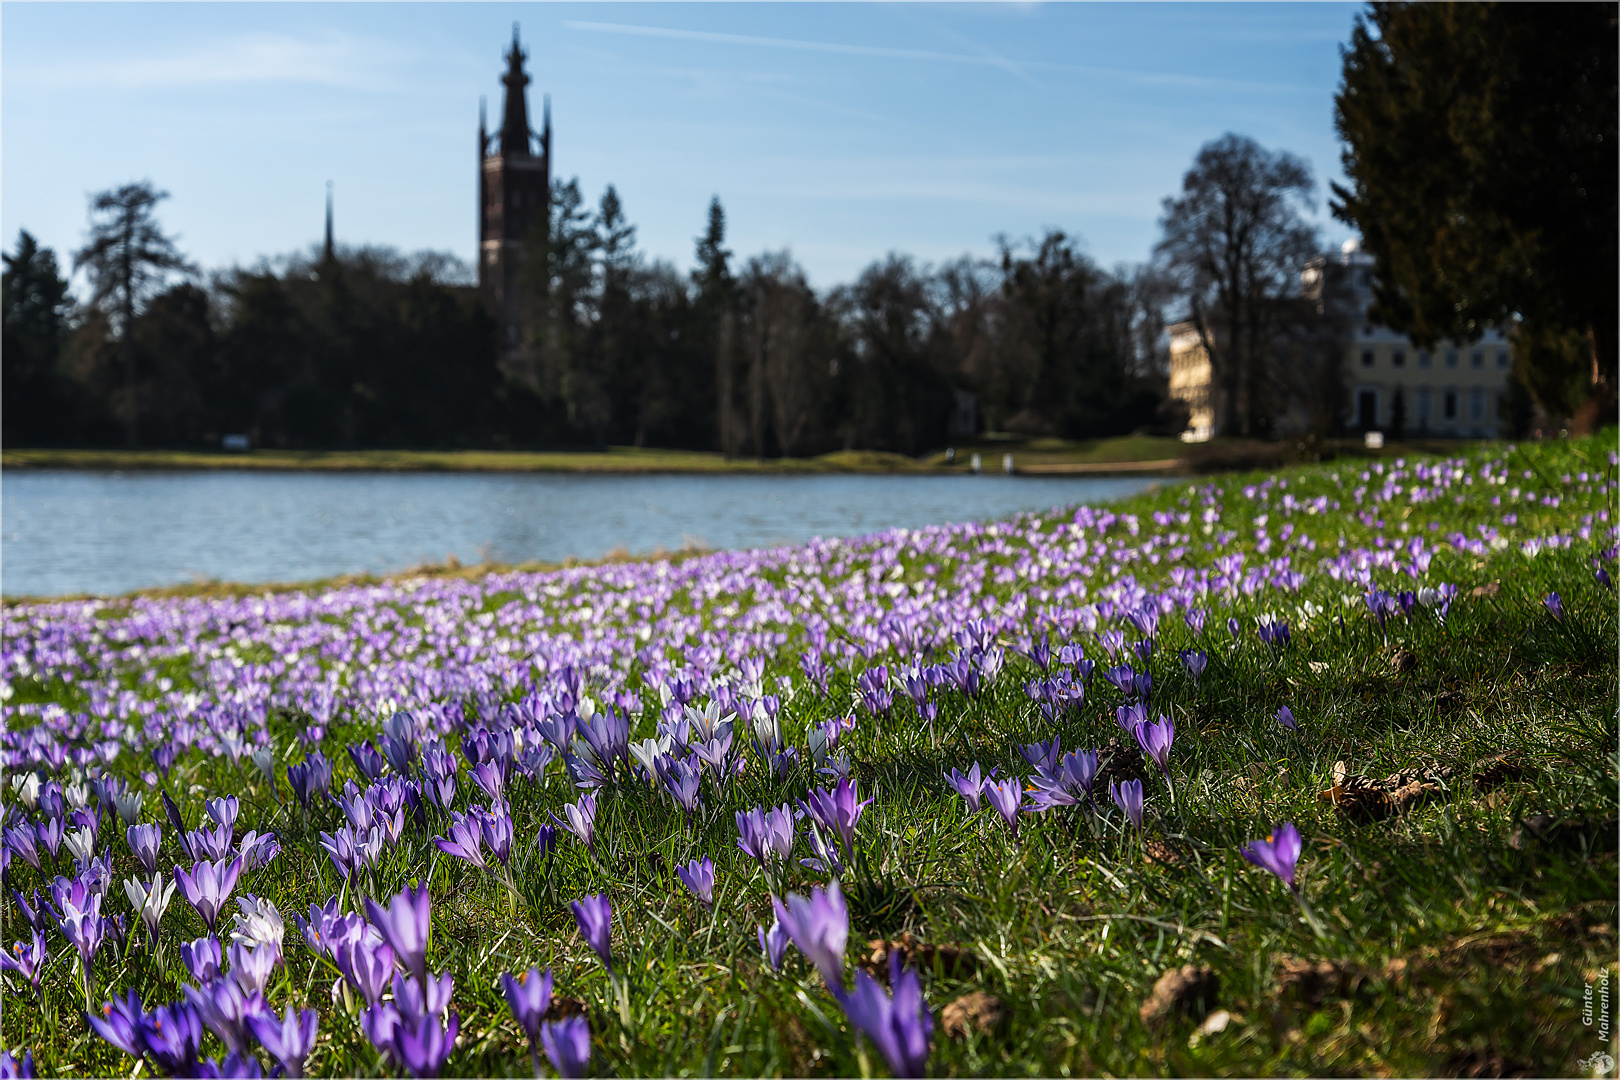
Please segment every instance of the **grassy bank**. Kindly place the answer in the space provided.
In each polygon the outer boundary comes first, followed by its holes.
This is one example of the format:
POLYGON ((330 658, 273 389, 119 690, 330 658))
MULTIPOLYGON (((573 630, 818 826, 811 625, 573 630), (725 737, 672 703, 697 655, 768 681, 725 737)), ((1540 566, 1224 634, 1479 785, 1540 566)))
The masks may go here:
MULTIPOLYGON (((188 829, 209 825, 205 798, 239 799, 235 833, 274 831, 281 851, 235 885, 288 915, 263 995, 272 1009, 310 1009, 318 1021, 308 1075, 392 1073, 356 982, 291 923, 313 903, 356 913, 419 880, 431 895, 426 971, 453 977, 445 1075, 528 1075, 531 1050, 497 979, 539 964, 591 1028, 589 1075, 852 1075, 885 1072, 885 1054, 796 947, 776 971, 756 942, 777 897, 842 883, 849 943, 831 960, 841 995, 892 946, 916 969, 933 1024, 925 1065, 935 1075, 1577 1075, 1606 1045, 1582 1017, 1587 988, 1612 1011, 1616 977, 1616 473, 1613 437, 1538 446, 1469 448, 1450 458, 1356 460, 1178 483, 1098 510, 777 550, 627 561, 543 572, 441 574, 286 590, 6 606, 7 764, 71 786, 74 765, 144 797, 130 817, 163 826, 160 870, 189 867, 155 789, 169 790, 188 829), (805 800, 846 772, 871 801, 819 831, 793 820, 790 856, 761 863, 739 850, 738 813, 805 800), (1291 886, 1241 855, 1284 821, 1305 838, 1291 886), (568 902, 601 893, 612 901, 612 976, 582 938, 568 902), (515 836, 507 857, 473 839, 474 861, 436 844, 461 823, 509 820, 515 836), (945 774, 975 765, 1010 780, 1006 813, 962 796, 945 774), (1160 743, 1122 727, 1134 708, 1176 726, 1162 767, 1129 748, 1160 743), (287 770, 321 756, 335 767, 329 796, 295 797, 287 770), (712 904, 697 900, 674 871, 708 857, 717 878, 712 904), (327 854, 356 824, 388 840, 345 864, 327 854), (591 784, 596 805, 592 840, 541 831, 581 813, 591 784), (1095 749, 1104 773, 1088 794, 1061 754, 1095 749), (1141 825, 1115 807, 1107 782, 1142 783, 1141 825), (397 712, 393 766, 359 749, 397 712), (446 762, 459 762, 448 798, 428 793, 446 762), (706 742, 709 704, 736 724, 706 742), (273 782, 252 762, 265 747, 273 782)), ((151 940, 122 892, 138 866, 109 807, 92 847, 110 859, 103 912, 127 919, 127 941, 101 945, 91 966, 91 1005, 134 991, 146 1008, 177 1001, 194 979, 177 953, 207 928, 177 894, 151 940)), ((73 946, 49 923, 39 992, 10 971, 0 1042, 31 1049, 42 1074, 128 1075, 135 1063, 88 1028, 73 946)), ((27 899, 54 874, 99 876, 61 856, 11 854, 8 881, 27 899)), ((52 789, 25 805, 8 784, 9 820, 53 829, 52 789)), ((7 895, 2 949, 30 940, 20 907, 7 895)), ((220 1057, 225 1044, 206 1033, 196 1051, 220 1057)), ((251 1037, 244 1048, 268 1069, 274 1058, 251 1037)))

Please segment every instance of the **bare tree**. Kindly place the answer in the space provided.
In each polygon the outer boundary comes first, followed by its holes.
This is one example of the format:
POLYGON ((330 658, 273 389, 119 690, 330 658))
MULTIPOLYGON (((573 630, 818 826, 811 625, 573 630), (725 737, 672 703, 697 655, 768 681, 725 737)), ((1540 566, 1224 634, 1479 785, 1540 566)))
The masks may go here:
POLYGON ((92 288, 91 306, 107 315, 119 334, 125 377, 126 392, 125 413, 127 441, 131 447, 138 445, 138 406, 136 390, 135 351, 131 330, 138 311, 160 290, 171 271, 189 275, 195 272, 155 220, 155 206, 169 194, 155 189, 150 181, 141 181, 91 196, 89 242, 74 255, 74 269, 85 269, 92 288))
POLYGON ((1154 250, 1162 269, 1171 275, 1210 359, 1215 387, 1225 414, 1220 427, 1227 434, 1252 435, 1263 425, 1268 369, 1273 361, 1275 328, 1287 315, 1281 301, 1297 292, 1298 274, 1317 247, 1317 231, 1302 218, 1300 209, 1314 207, 1314 183, 1308 163, 1290 153, 1267 151, 1251 138, 1229 133, 1203 146, 1184 178, 1181 196, 1164 199, 1163 238, 1154 250))
POLYGON ((811 420, 815 395, 811 369, 816 335, 815 300, 801 270, 786 251, 750 259, 741 284, 748 301, 745 340, 750 363, 750 421, 756 455, 763 455, 767 406, 780 454, 791 457, 811 420))

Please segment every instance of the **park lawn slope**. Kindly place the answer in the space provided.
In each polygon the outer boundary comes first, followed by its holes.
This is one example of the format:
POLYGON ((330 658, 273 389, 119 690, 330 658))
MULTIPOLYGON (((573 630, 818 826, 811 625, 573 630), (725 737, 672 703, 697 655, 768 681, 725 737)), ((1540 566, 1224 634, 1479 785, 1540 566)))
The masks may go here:
MULTIPOLYGON (((1174 483, 1106 507, 783 547, 526 572, 425 575, 274 591, 13 604, 4 607, 6 771, 39 770, 71 803, 125 791, 145 795, 131 816, 164 828, 161 868, 188 867, 155 790, 170 792, 188 829, 209 822, 205 798, 238 798, 236 833, 274 831, 280 850, 235 885, 288 915, 282 960, 265 989, 270 1007, 312 1009, 319 1020, 308 1075, 390 1072, 361 1022, 356 989, 293 928, 291 915, 332 899, 346 912, 423 880, 432 898, 427 970, 451 976, 460 1034, 443 1067, 447 1075, 526 1075, 531 1050, 502 993, 499 974, 546 966, 591 1025, 590 1074, 860 1075, 887 1065, 795 947, 776 972, 757 945, 778 897, 841 881, 850 927, 838 978, 848 987, 876 942, 901 942, 934 1019, 927 1069, 941 1075, 1573 1075, 1606 1046, 1581 1017, 1586 988, 1616 978, 1616 454, 1612 437, 1327 464, 1174 483), (739 812, 796 805, 843 774, 859 789, 847 840, 795 821, 791 856, 764 867, 739 849, 739 812), (346 869, 324 843, 411 787, 397 837, 346 869), (483 868, 445 850, 456 813, 508 815, 515 834, 507 866, 482 847, 483 868), (599 893, 611 899, 613 978, 578 933, 568 902, 599 893), (1243 856, 1284 822, 1304 838, 1291 885, 1243 856), (948 1034, 946 1007, 973 992, 996 998, 999 1022, 948 1034), (288 775, 322 759, 333 766, 330 796, 295 797, 288 775), (707 856, 717 875, 712 907, 695 898, 674 871, 707 856), (1008 787, 967 800, 947 776, 975 765, 1008 787), (1125 724, 1174 721, 1163 767, 1128 748, 1164 745, 1125 724), (427 796, 429 759, 457 763, 450 797, 427 796), (1117 808, 1109 785, 1141 783, 1142 825, 1117 808), (587 800, 597 800, 591 844, 560 828, 587 800), (1098 750, 1105 775, 1087 792, 1068 768, 1098 750), (738 715, 724 750, 696 733, 728 713, 738 715), (687 808, 667 779, 692 765, 700 779, 687 808), (1190 965, 1180 996, 1154 985, 1190 965), (382 764, 387 720, 398 764, 382 764)), ((135 1062, 88 1029, 73 947, 52 927, 39 994, 11 971, 0 1033, 7 1048, 29 1047, 42 1074, 128 1075, 135 1062)), ((133 990, 147 1007, 178 1000, 191 977, 176 953, 207 928, 178 895, 161 921, 155 952, 122 892, 138 866, 110 809, 93 848, 110 861, 105 910, 129 922, 127 948, 103 945, 92 966, 91 1007, 133 990)), ((5 787, 8 821, 50 829, 55 796, 5 787)), ((7 879, 27 899, 57 867, 12 852, 7 879)), ((8 892, 3 949, 28 930, 8 892)))

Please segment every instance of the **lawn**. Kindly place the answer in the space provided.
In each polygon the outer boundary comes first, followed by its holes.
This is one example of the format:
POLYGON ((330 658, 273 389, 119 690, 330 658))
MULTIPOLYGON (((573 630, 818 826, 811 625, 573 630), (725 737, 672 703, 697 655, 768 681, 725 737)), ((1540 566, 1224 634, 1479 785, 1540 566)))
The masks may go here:
POLYGON ((5 911, 0 1042, 43 1075, 221 1073, 563 1075, 1174 1074, 1587 1075, 1616 1044, 1616 438, 1333 463, 1177 482, 1113 505, 788 547, 479 576, 419 576, 241 593, 17 604, 4 607, 5 911))

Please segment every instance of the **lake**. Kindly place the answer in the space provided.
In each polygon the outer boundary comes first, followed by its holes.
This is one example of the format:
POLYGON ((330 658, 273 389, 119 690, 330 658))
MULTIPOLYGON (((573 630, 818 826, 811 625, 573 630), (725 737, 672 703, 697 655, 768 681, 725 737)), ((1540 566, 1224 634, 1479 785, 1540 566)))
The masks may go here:
POLYGON ((891 528, 997 518, 1016 512, 1111 500, 1144 490, 1156 481, 1147 478, 857 475, 766 476, 418 473, 414 474, 193 472, 133 473, 42 470, 7 472, 0 483, 0 590, 7 596, 106 594, 208 579, 251 583, 305 580, 351 572, 387 573, 454 557, 464 563, 550 561, 698 546, 719 549, 771 546, 823 537, 862 535, 891 528))

